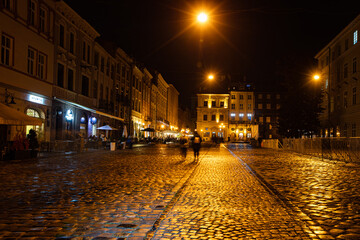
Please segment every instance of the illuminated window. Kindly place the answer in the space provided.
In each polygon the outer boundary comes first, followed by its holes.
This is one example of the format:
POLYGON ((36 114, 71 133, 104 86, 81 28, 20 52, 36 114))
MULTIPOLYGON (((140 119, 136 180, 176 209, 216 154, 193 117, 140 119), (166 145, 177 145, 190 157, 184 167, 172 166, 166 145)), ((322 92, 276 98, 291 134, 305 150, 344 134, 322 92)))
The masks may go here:
POLYGON ((271 117, 266 117, 266 122, 269 123, 271 122, 271 117))
POLYGON ((258 94, 258 99, 262 99, 262 94, 258 94))
POLYGON ((266 104, 266 108, 269 109, 271 109, 271 104, 266 104))
POLYGON ((262 104, 258 104, 258 109, 262 109, 262 104))
POLYGON ((356 30, 355 32, 354 30, 353 37, 353 44, 355 45, 358 41, 358 30, 356 30))
POLYGON ((263 123, 263 117, 259 117, 259 122, 263 123))
POLYGON ((252 117, 252 115, 253 114, 249 113, 247 115, 248 120, 251 121, 252 117))
POLYGON ((40 118, 40 116, 39 112, 34 109, 29 108, 29 110, 28 108, 26 114, 31 117, 38 118, 40 118))

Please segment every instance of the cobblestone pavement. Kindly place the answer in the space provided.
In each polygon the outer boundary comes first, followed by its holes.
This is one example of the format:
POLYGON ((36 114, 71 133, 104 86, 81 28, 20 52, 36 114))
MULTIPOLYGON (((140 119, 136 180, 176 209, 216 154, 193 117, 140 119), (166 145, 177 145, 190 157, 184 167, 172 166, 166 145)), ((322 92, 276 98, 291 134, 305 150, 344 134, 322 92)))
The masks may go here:
POLYGON ((228 148, 241 159, 262 178, 263 178, 278 195, 294 209, 306 214, 309 218, 307 222, 311 229, 321 233, 328 234, 337 239, 360 239, 360 165, 335 162, 293 153, 268 149, 254 149, 243 147, 245 145, 233 144, 229 144, 228 148))
POLYGON ((6 162, 0 162, 0 239, 143 239, 179 189, 196 166, 190 159, 184 161, 180 154, 179 149, 164 147, 147 147, 112 152, 103 150, 96 152, 65 156, 57 156, 35 160, 6 162))
MULTIPOLYGON (((201 153, 202 157, 193 175, 185 184, 173 206, 160 223, 152 239, 318 239, 318 235, 308 228, 302 220, 301 215, 287 208, 275 195, 271 194, 246 167, 225 148, 221 147, 217 149, 213 148, 205 155, 201 153)), ((322 238, 326 238, 325 234, 320 234, 322 238)))

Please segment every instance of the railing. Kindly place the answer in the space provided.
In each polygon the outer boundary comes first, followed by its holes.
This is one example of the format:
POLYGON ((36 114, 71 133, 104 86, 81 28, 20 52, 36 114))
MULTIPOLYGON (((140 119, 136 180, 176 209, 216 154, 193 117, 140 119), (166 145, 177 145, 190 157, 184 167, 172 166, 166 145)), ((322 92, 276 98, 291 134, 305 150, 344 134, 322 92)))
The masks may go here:
POLYGON ((282 148, 282 146, 279 140, 277 139, 263 139, 261 143, 261 147, 267 148, 276 149, 282 148))
POLYGON ((283 139, 283 147, 284 149, 323 158, 333 160, 337 160, 347 162, 356 162, 360 163, 360 138, 315 138, 311 139, 283 139))

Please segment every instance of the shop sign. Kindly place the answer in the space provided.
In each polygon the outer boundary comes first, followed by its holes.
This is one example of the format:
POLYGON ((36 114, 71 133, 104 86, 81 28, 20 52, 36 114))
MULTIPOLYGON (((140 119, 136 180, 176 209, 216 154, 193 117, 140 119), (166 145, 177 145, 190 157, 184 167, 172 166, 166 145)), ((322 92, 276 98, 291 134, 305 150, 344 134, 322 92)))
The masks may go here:
POLYGON ((44 104, 44 98, 33 95, 29 95, 29 101, 40 104, 44 104))
POLYGON ((67 121, 72 121, 74 119, 73 112, 73 111, 69 109, 70 110, 67 110, 65 117, 67 121))

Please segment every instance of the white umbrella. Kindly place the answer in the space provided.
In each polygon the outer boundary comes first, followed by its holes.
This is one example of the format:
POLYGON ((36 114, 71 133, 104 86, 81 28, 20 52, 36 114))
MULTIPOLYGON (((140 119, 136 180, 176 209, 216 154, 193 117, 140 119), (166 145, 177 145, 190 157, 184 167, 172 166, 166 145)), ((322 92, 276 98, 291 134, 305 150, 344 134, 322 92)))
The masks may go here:
POLYGON ((116 128, 112 127, 108 125, 105 125, 100 127, 96 128, 99 130, 119 130, 116 128))
POLYGON ((108 139, 108 131, 115 130, 119 130, 116 128, 112 127, 108 125, 106 125, 96 128, 99 130, 106 130, 106 136, 108 139))

